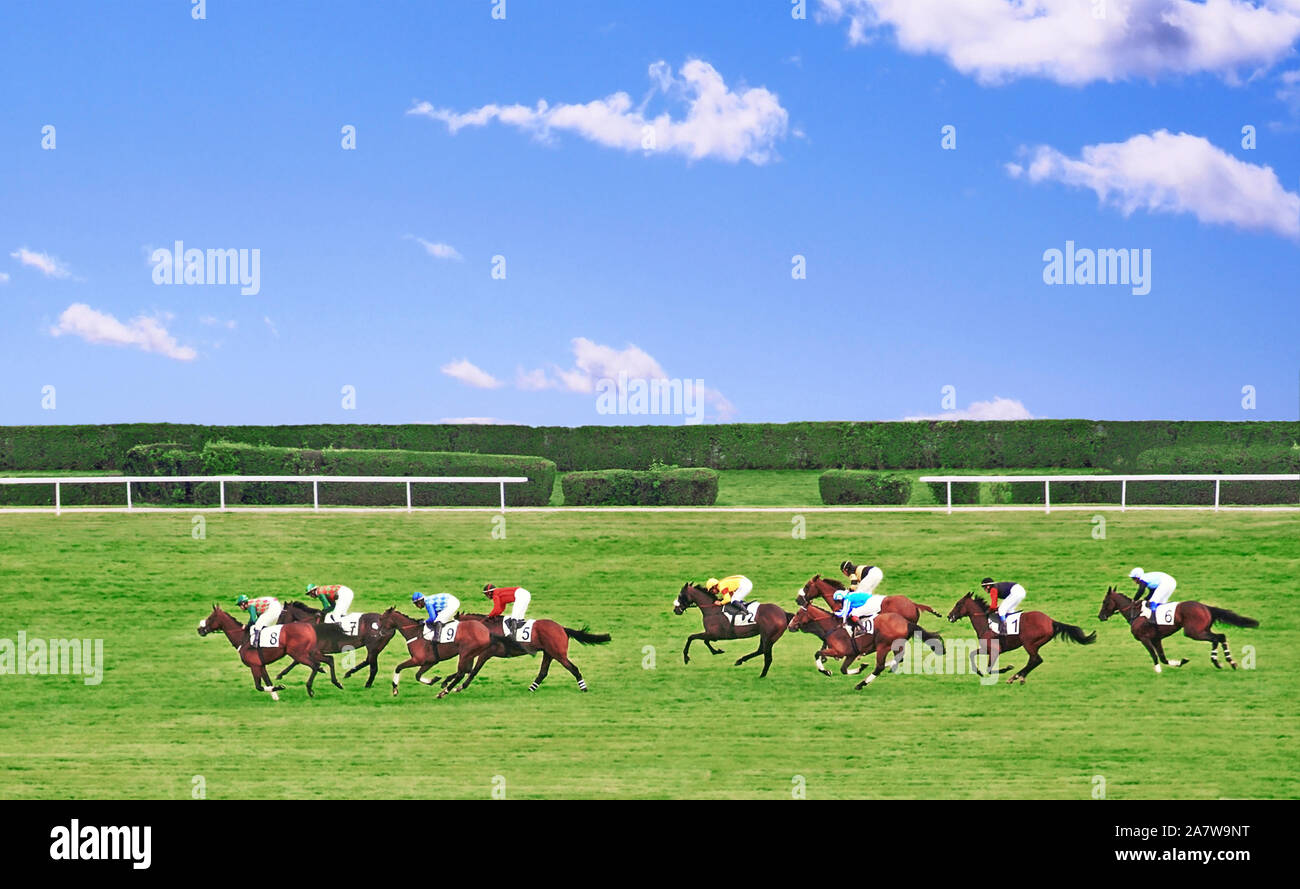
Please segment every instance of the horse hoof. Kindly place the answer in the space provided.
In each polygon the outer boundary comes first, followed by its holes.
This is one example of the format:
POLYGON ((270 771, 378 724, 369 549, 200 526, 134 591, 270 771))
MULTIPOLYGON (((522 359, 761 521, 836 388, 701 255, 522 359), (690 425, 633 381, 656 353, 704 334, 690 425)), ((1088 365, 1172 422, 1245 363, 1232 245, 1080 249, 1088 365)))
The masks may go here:
POLYGON ((734 662, 733 666, 738 666, 742 665, 743 661, 738 659, 738 660, 734 662))

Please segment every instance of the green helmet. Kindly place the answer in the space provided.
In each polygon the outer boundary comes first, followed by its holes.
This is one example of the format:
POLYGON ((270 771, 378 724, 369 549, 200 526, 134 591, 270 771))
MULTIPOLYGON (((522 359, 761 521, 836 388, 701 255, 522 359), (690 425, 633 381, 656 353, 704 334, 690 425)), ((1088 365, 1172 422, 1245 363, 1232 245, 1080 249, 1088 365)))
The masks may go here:
POLYGON ((242 607, 249 602, 249 597, 243 594, 240 594, 235 601, 236 606, 242 607))
POLYGON ((306 585, 306 593, 309 594, 313 593, 319 586, 315 584, 310 583, 306 585))

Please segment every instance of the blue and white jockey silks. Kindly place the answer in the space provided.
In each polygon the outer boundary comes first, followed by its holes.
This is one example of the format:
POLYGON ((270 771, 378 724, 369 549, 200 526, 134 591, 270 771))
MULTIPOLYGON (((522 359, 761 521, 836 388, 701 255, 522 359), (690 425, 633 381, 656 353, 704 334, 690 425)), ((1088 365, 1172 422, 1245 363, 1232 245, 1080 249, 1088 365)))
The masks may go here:
POLYGON ((1151 610, 1151 620, 1155 620, 1155 610, 1157 606, 1168 601, 1176 589, 1176 580, 1170 575, 1160 572, 1146 572, 1140 568, 1136 568, 1130 573, 1130 577, 1138 583, 1139 591, 1149 592, 1147 603, 1151 610))
POLYGON ((852 618, 872 617, 879 613, 884 597, 864 592, 853 592, 837 591, 832 598, 843 603, 843 607, 835 613, 835 617, 840 617, 845 624, 852 618))
POLYGON ((431 626, 438 622, 447 623, 453 619, 459 610, 461 604, 458 598, 450 594, 444 593, 427 596, 417 593, 412 595, 416 605, 420 604, 416 597, 421 600, 428 614, 427 626, 431 626))

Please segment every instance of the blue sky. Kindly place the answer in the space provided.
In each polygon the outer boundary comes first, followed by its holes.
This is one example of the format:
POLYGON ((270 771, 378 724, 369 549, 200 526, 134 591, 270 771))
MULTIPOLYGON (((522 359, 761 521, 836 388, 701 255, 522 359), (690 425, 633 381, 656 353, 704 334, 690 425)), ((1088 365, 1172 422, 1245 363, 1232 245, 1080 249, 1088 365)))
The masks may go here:
POLYGON ((228 423, 427 422, 473 417, 537 425, 684 420, 597 412, 595 384, 618 373, 704 381, 705 420, 772 421, 960 416, 1295 420, 1300 403, 1300 0, 1220 3, 1215 22, 1190 0, 1114 0, 1101 22, 1076 0, 1046 0, 1036 22, 1019 21, 1011 5, 984 4, 987 21, 960 19, 945 0, 810 0, 800 20, 788 0, 664 4, 506 0, 505 19, 493 19, 494 2, 264 3, 212 0, 197 21, 187 0, 135 4, 7 3, 0 12, 0 307, 0 424, 153 421, 228 423), (151 252, 180 240, 187 248, 259 250, 261 287, 156 284, 151 252), (1150 293, 1122 285, 1044 284, 1044 251, 1081 248, 1150 250, 1150 293), (793 256, 806 257, 806 279, 791 277, 793 256), (356 127, 356 149, 342 148, 344 125, 356 127), (956 149, 942 147, 943 127, 956 127, 956 149), (1243 409, 1243 386, 1254 386, 1255 410, 1243 409), (44 386, 54 386, 55 410, 42 408, 44 386), (1255 148, 1243 148, 1242 127, 1255 127, 1255 148), (55 149, 42 148, 44 126, 54 126, 55 149))

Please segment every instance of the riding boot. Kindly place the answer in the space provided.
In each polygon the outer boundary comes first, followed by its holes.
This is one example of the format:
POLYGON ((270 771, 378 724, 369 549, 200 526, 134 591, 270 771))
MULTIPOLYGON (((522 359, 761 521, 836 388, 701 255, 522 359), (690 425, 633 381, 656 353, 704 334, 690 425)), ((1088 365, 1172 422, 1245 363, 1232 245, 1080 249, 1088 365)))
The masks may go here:
POLYGON ((432 640, 434 644, 438 644, 443 626, 442 621, 436 621, 431 628, 432 636, 432 640))
POLYGON ((509 636, 513 636, 515 623, 513 619, 509 618, 503 618, 503 625, 504 635, 509 636))

